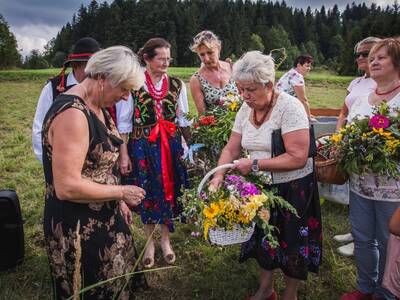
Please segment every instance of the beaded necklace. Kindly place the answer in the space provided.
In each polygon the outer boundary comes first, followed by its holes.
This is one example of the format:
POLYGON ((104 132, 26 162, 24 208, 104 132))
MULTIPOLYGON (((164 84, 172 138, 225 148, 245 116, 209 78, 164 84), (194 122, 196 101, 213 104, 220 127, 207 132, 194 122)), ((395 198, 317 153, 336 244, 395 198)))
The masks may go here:
POLYGON ((165 73, 162 77, 162 85, 160 90, 157 90, 154 85, 149 74, 147 70, 145 72, 145 78, 148 91, 150 95, 154 100, 159 101, 163 99, 164 99, 168 92, 169 87, 168 84, 168 77, 165 73))
POLYGON ((262 116, 260 121, 257 120, 256 112, 257 111, 253 110, 253 121, 255 125, 259 127, 260 126, 263 124, 267 116, 271 109, 274 99, 274 89, 272 92, 272 95, 269 102, 265 112, 262 116))

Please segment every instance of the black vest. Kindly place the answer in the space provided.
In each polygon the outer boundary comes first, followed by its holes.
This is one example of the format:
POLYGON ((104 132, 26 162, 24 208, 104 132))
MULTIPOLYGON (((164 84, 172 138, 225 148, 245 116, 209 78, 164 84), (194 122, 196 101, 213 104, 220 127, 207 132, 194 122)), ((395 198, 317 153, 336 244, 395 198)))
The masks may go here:
POLYGON ((75 85, 70 85, 68 86, 66 85, 67 81, 68 74, 65 74, 61 76, 59 75, 54 77, 48 80, 51 82, 53 95, 53 102, 57 97, 58 95, 62 93, 57 88, 57 87, 60 83, 63 76, 64 77, 65 89, 63 92, 67 91, 69 89, 75 85))

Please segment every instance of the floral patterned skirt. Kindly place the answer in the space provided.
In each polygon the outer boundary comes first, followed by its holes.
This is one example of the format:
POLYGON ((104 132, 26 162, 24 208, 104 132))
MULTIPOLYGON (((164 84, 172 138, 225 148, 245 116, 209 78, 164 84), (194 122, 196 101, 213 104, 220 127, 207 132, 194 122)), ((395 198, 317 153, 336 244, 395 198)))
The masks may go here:
POLYGON ((165 197, 163 185, 161 161, 161 152, 160 139, 153 143, 148 141, 147 138, 131 139, 128 144, 128 152, 133 166, 131 174, 123 179, 123 184, 132 184, 142 187, 146 192, 146 198, 134 210, 141 215, 141 219, 144 224, 162 224, 167 225, 170 231, 174 232, 173 219, 179 217, 183 209, 176 199, 181 195, 181 187, 188 187, 188 176, 187 171, 182 159, 183 151, 180 134, 169 139, 174 177, 174 204, 173 208, 169 202, 165 201, 165 197))
MULTIPOLYGON (((99 282, 128 273, 132 272, 138 257, 130 231, 121 214, 117 202, 113 201, 101 203, 79 204, 50 198, 46 200, 44 220, 44 231, 53 284, 54 299, 67 299, 77 291, 99 282)), ((128 281, 123 277, 87 291, 81 295, 81 299, 112 299, 120 294, 122 299, 128 298, 130 293, 138 287, 146 288, 147 284, 143 274, 136 274, 128 281)))
POLYGON ((240 256, 240 263, 250 258, 255 258, 260 266, 266 270, 271 270, 279 268, 289 277, 303 280, 307 280, 308 270, 317 274, 322 258, 322 232, 319 197, 316 179, 312 173, 304 177, 290 182, 273 185, 278 189, 278 194, 288 201, 291 205, 295 207, 300 218, 279 209, 271 211, 271 216, 270 223, 274 225, 279 229, 278 238, 280 246, 274 249, 270 247, 267 241, 263 241, 263 232, 260 228, 256 227, 254 234, 248 242, 242 244, 240 256))

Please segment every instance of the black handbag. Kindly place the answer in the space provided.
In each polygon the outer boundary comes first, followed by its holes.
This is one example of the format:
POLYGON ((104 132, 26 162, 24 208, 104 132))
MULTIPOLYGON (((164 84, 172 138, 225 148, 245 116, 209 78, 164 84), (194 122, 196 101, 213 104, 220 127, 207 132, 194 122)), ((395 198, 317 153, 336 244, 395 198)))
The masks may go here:
POLYGON ((18 197, 15 191, 11 190, 0 190, 0 235, 3 241, 0 245, 0 272, 14 267, 22 262, 24 257, 24 240, 23 223, 21 215, 21 211, 18 197))
MULTIPOLYGON (((275 157, 282 154, 286 152, 283 139, 282 136, 281 129, 276 129, 272 131, 272 137, 271 150, 272 157, 275 157)), ((315 141, 315 137, 314 128, 311 124, 309 129, 310 135, 310 141, 308 157, 315 157, 317 153, 317 150, 315 141)))
MULTIPOLYGON (((274 157, 282 154, 286 152, 282 136, 281 129, 277 129, 272 131, 271 157, 274 157)), ((312 124, 310 124, 309 133, 310 131, 310 141, 308 157, 312 158, 316 156, 317 152, 315 137, 314 128, 312 124)), ((300 218, 304 217, 304 215, 307 211, 311 203, 313 197, 314 189, 313 189, 305 206, 303 215, 300 215, 300 218)), ((315 163, 313 158, 313 170, 315 169, 315 163)), ((316 176, 314 171, 313 171, 313 175, 315 179, 315 183, 316 181, 316 176)), ((273 179, 273 173, 271 173, 272 177, 273 179)))

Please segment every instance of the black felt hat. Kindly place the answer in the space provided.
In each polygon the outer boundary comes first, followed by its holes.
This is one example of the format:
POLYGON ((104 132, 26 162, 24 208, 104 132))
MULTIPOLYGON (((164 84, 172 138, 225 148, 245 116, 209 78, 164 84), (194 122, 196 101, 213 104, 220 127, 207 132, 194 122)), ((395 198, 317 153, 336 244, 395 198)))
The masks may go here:
POLYGON ((74 46, 73 49, 72 53, 69 55, 64 63, 64 66, 68 66, 70 62, 87 62, 94 53, 100 50, 100 48, 98 42, 94 39, 90 37, 85 37, 80 39, 79 39, 74 46))

